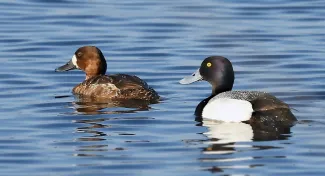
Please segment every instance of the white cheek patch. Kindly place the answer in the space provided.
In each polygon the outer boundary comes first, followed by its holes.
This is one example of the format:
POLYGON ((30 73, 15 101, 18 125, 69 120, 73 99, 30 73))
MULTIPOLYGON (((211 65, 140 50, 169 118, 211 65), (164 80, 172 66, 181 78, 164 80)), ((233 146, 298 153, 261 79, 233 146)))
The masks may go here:
POLYGON ((250 119, 253 112, 252 104, 250 102, 243 100, 234 99, 226 98, 212 98, 207 104, 204 108, 202 113, 202 117, 208 119, 217 120, 227 122, 238 122, 245 121, 250 119))
POLYGON ((75 55, 73 55, 72 59, 71 59, 73 64, 77 67, 75 68, 79 68, 77 64, 77 59, 75 55))

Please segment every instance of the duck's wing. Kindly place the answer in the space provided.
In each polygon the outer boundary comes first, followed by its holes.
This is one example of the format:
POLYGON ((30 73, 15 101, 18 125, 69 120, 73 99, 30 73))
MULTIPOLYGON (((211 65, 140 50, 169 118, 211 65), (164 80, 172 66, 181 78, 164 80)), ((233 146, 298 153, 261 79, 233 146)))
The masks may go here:
POLYGON ((138 77, 124 74, 117 74, 115 75, 110 75, 109 77, 112 81, 112 82, 120 91, 120 97, 118 98, 135 99, 144 100, 152 102, 158 102, 160 98, 158 94, 153 88, 149 87, 147 83, 138 77))
POLYGON ((159 96, 156 91, 147 85, 147 83, 136 76, 134 76, 123 74, 117 74, 113 75, 103 75, 90 78, 86 80, 82 83, 76 86, 73 90, 74 93, 82 95, 91 96, 101 97, 111 99, 133 99, 144 100, 152 102, 155 102, 159 100, 159 96))
POLYGON ((123 74, 116 74, 114 75, 102 75, 93 77, 86 80, 81 84, 86 85, 96 85, 111 84, 115 86, 119 89, 121 90, 132 89, 141 89, 139 88, 149 89, 149 87, 146 82, 142 80, 136 76, 134 76, 123 74))
POLYGON ((117 74, 113 75, 105 76, 108 77, 110 81, 110 83, 114 84, 115 86, 121 90, 138 89, 147 89, 149 90, 150 88, 147 83, 138 77, 136 76, 124 74, 117 74))
POLYGON ((251 101, 250 99, 250 101, 255 112, 258 111, 263 111, 279 109, 290 109, 289 105, 280 100, 274 96, 270 94, 262 92, 259 96, 254 97, 251 101))
POLYGON ((289 105, 280 100, 274 96, 270 94, 266 93, 263 93, 256 97, 250 101, 254 110, 254 111, 251 118, 249 122, 252 126, 254 130, 258 130, 266 132, 276 132, 280 134, 285 132, 285 130, 289 128, 294 125, 294 124, 297 120, 293 113, 291 111, 289 105))

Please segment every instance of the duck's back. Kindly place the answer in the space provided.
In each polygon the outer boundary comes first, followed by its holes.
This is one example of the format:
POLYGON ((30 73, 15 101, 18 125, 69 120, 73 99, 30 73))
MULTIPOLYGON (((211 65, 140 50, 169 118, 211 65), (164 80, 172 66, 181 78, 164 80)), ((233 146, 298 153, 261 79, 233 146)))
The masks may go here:
POLYGON ((268 110, 281 108, 290 109, 288 105, 274 96, 266 92, 254 91, 226 91, 215 96, 211 99, 218 99, 225 98, 243 100, 247 101, 251 103, 254 110, 255 111, 263 111, 268 110))
POLYGON ((102 75, 93 77, 86 80, 73 88, 73 93, 82 96, 96 97, 106 99, 136 99, 150 101, 159 101, 159 96, 155 90, 149 87, 147 83, 136 76, 134 76, 123 74, 116 74, 114 75, 102 75))

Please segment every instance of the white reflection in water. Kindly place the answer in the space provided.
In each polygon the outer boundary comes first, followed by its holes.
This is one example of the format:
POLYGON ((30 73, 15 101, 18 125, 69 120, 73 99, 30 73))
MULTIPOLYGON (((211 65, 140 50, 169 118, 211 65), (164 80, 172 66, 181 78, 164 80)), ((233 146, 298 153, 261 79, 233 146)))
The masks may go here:
POLYGON ((234 144, 240 142, 248 142, 252 141, 253 137, 253 131, 252 127, 248 124, 242 123, 214 121, 210 120, 203 120, 203 126, 207 127, 208 131, 203 134, 208 137, 210 140, 206 143, 209 145, 203 153, 206 154, 221 154, 232 153, 236 151, 236 148, 241 147, 250 147, 252 146, 234 144))
POLYGON ((219 140, 215 141, 211 141, 212 144, 216 144, 236 142, 241 142, 252 141, 253 137, 253 130, 251 126, 251 125, 243 123, 227 122, 214 121, 208 120, 204 120, 203 122, 203 126, 205 126, 208 128, 208 132, 205 132, 204 135, 211 139, 213 138, 219 140))

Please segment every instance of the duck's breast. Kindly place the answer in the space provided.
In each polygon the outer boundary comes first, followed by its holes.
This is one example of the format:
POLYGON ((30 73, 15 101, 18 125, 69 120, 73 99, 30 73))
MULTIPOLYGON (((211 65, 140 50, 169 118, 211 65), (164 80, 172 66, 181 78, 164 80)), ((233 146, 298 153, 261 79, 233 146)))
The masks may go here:
POLYGON ((248 120, 251 118, 253 111, 252 105, 249 101, 236 99, 228 98, 223 98, 215 97, 209 100, 209 101, 203 109, 202 113, 202 117, 207 119, 211 119, 220 121, 229 122, 239 122, 248 120))
POLYGON ((107 76, 95 76, 97 77, 90 78, 84 81, 73 88, 72 92, 75 94, 84 96, 101 97, 112 98, 118 96, 120 91, 118 87, 117 87, 113 84, 111 79, 107 76))

